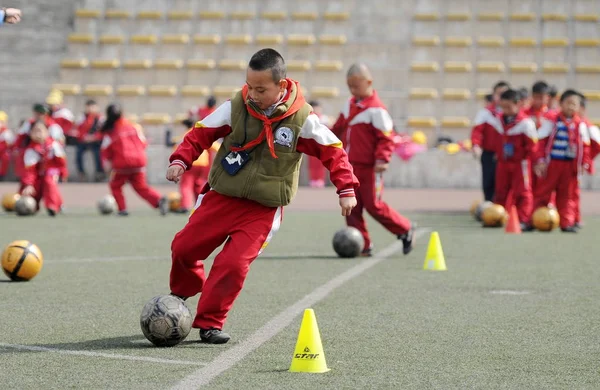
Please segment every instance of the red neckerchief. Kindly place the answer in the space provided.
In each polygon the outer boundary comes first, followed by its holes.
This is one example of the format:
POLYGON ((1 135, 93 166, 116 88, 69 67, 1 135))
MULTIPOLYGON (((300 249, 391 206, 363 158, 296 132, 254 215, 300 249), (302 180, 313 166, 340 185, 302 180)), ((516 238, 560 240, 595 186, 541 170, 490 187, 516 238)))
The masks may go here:
POLYGON ((261 120, 263 123, 263 129, 259 136, 245 145, 240 147, 231 147, 232 151, 236 152, 249 149, 263 142, 266 138, 271 156, 276 159, 279 157, 275 154, 274 143, 274 138, 272 128, 272 123, 280 121, 296 113, 305 104, 305 100, 303 96, 298 82, 295 81, 288 78, 287 97, 284 101, 288 100, 292 90, 292 86, 296 86, 296 97, 293 103, 284 114, 274 118, 270 118, 265 115, 254 110, 252 106, 248 104, 248 88, 246 84, 242 89, 242 95, 243 99, 246 104, 246 108, 249 114, 255 118, 261 120))

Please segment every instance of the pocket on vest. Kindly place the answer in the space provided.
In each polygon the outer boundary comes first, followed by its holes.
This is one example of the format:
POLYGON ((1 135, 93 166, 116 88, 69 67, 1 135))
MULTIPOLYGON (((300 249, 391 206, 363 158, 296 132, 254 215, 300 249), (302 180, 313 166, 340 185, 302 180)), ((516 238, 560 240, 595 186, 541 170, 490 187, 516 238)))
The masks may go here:
POLYGON ((277 176, 269 176, 258 173, 254 179, 253 184, 249 198, 269 207, 277 207, 285 205, 282 195, 285 194, 285 179, 277 176))

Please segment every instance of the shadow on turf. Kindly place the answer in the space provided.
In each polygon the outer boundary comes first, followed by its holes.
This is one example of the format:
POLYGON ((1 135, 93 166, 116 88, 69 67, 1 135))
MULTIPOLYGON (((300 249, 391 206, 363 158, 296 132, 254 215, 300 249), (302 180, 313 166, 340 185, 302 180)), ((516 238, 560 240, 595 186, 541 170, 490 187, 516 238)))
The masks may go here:
MULTIPOLYGON (((142 336, 138 335, 108 338, 69 343, 43 344, 35 344, 35 346, 63 350, 72 350, 95 351, 117 349, 130 349, 134 350, 159 348, 153 345, 142 336)), ((191 333, 188 338, 175 347, 189 347, 200 348, 204 347, 209 348, 213 345, 201 343, 197 337, 197 333, 193 334, 191 333)), ((7 349, 0 349, 0 354, 5 353, 25 352, 27 353, 36 352, 29 350, 7 349)))

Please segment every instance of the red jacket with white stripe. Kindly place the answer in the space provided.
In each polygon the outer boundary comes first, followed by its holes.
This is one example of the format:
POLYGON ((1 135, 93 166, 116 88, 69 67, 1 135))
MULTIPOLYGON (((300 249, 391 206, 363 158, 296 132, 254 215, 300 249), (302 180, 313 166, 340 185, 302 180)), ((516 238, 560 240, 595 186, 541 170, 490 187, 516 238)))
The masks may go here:
POLYGON ((52 119, 61 127, 64 134, 70 136, 77 137, 77 129, 74 125, 75 118, 73 114, 70 110, 65 107, 60 107, 52 113, 52 119))
MULTIPOLYGON (((359 184, 358 180, 354 175, 346 154, 339 139, 325 126, 321 124, 316 114, 310 113, 301 129, 296 148, 297 152, 317 157, 330 172, 330 179, 335 186, 340 197, 351 197, 355 196, 354 190, 359 184)), ((226 101, 211 114, 200 122, 190 131, 186 134, 182 142, 170 157, 170 166, 178 165, 187 170, 191 167, 193 162, 206 150, 210 149, 214 142, 229 135, 232 131, 231 124, 231 101, 226 101)))
POLYGON ((62 145, 49 136, 43 144, 32 142, 25 148, 24 157, 24 171, 21 179, 22 185, 34 185, 38 177, 49 176, 59 176, 66 177, 67 173, 66 155, 62 145))
POLYGON ((600 129, 595 125, 590 122, 587 118, 583 118, 584 123, 588 126, 590 141, 589 158, 587 166, 584 165, 584 168, 591 174, 595 174, 594 160, 600 152, 600 129))
POLYGON ((342 140, 350 162, 353 166, 372 167, 377 163, 386 163, 390 161, 394 147, 394 142, 392 137, 393 129, 393 122, 385 106, 378 97, 377 93, 373 90, 373 94, 369 97, 357 102, 355 97, 350 98, 331 130, 342 140))
POLYGON ((142 170, 146 167, 147 161, 145 149, 146 149, 146 140, 139 126, 134 125, 125 119, 122 118, 117 121, 114 126, 112 131, 105 133, 101 147, 101 154, 103 159, 111 162, 113 171, 124 173, 131 173, 142 170))
POLYGON ((501 142, 498 142, 496 152, 498 162, 515 163, 522 163, 523 160, 528 160, 532 159, 536 152, 537 148, 537 130, 534 121, 522 110, 508 123, 503 115, 501 121, 503 128, 503 132, 500 136, 501 142))
POLYGON ((475 118, 474 122, 474 126, 471 133, 471 140, 473 146, 477 145, 487 152, 495 152, 497 149, 500 142, 499 136, 502 132, 502 126, 499 117, 499 113, 494 105, 489 105, 484 108, 480 109, 475 118))

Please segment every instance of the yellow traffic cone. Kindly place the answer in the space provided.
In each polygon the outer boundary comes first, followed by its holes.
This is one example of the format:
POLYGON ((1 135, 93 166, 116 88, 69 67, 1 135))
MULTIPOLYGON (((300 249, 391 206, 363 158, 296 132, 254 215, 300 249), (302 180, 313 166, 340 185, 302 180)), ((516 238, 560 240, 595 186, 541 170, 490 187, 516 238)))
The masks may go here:
POLYGON ((325 358, 320 335, 315 315, 313 309, 305 309, 298 337, 292 362, 289 371, 292 372, 317 373, 323 373, 330 370, 327 366, 325 358))
POLYGON ((426 256, 424 264, 424 270, 443 271, 447 270, 444 256, 438 232, 432 232, 430 238, 429 242, 426 256))

